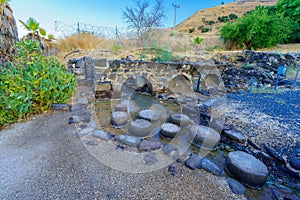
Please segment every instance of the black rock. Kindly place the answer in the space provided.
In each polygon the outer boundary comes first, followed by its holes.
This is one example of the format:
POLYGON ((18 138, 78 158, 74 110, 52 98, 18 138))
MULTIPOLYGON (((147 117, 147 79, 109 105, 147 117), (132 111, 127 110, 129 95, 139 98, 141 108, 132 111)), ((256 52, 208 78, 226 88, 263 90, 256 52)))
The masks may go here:
POLYGON ((52 110, 59 110, 64 109, 68 106, 65 104, 52 104, 51 107, 52 110))
POLYGON ((227 178, 227 181, 230 188, 233 193, 239 195, 244 195, 246 191, 245 185, 244 187, 240 182, 239 182, 231 178, 227 178))
POLYGON ((267 153, 274 158, 282 163, 285 163, 285 161, 282 156, 281 154, 271 147, 267 146, 269 145, 263 144, 263 146, 266 152, 267 153))
POLYGON ((289 159, 290 164, 294 169, 299 170, 300 170, 300 157, 293 157, 289 159))
POLYGON ((75 124, 75 120, 72 116, 71 118, 70 116, 68 124, 75 124))
POLYGON ((175 167, 170 165, 168 168, 168 172, 173 176, 175 176, 177 172, 176 168, 175 167))
POLYGON ((217 176, 222 176, 224 174, 223 170, 222 170, 214 163, 208 159, 207 158, 203 158, 200 163, 200 167, 205 170, 217 176))
POLYGON ((201 161, 203 158, 195 154, 191 154, 189 158, 186 160, 185 165, 189 168, 193 170, 201 168, 201 161))

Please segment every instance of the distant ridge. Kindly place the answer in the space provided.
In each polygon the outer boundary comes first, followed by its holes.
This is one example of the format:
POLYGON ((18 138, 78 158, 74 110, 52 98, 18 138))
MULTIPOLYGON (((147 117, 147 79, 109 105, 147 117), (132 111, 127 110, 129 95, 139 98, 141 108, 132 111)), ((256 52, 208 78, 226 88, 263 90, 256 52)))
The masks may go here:
POLYGON ((218 17, 227 16, 230 14, 234 14, 240 17, 246 12, 255 9, 256 6, 271 6, 275 5, 278 0, 237 0, 233 2, 205 9, 199 10, 176 26, 176 30, 180 32, 184 32, 188 33, 190 29, 195 29, 192 34, 198 34, 211 35, 216 34, 219 27, 223 24, 218 21, 218 17), (210 31, 206 33, 201 33, 200 27, 206 27, 210 29, 210 31), (205 21, 214 21, 214 24, 210 25, 206 25, 205 21))

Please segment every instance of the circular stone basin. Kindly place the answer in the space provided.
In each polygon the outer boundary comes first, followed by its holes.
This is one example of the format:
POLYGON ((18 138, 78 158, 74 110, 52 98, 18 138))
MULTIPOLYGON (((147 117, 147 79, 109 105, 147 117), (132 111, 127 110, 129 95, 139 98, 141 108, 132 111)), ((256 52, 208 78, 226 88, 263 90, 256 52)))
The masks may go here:
POLYGON ((151 131, 151 125, 152 125, 149 121, 142 119, 137 119, 135 120, 130 122, 128 131, 129 133, 130 134, 139 137, 144 137, 148 135, 151 131))
POLYGON ((171 123, 166 123, 162 124, 161 128, 160 133, 163 137, 173 139, 180 131, 180 127, 175 124, 171 123))
POLYGON ((147 109, 148 110, 141 110, 138 114, 140 118, 147 120, 151 122, 157 121, 161 119, 162 116, 160 112, 155 110, 151 110, 147 109))
POLYGON ((213 150, 218 144, 220 140, 220 134, 213 129, 205 126, 198 125, 194 125, 189 128, 189 135, 188 139, 190 143, 199 148, 201 148, 207 150, 213 150))
POLYGON ((174 113, 170 115, 169 118, 169 122, 176 124, 176 125, 184 127, 190 124, 190 119, 187 115, 176 113, 174 113))
POLYGON ((236 151, 234 152, 230 152, 226 160, 226 164, 225 166, 226 170, 229 174, 237 179, 241 182, 251 187, 257 187, 262 185, 265 184, 269 172, 265 164, 250 154, 240 151, 236 151))
POLYGON ((128 120, 128 116, 126 112, 121 112, 117 111, 119 112, 113 112, 111 115, 111 119, 110 117, 111 123, 111 125, 117 127, 121 127, 126 125, 128 120))

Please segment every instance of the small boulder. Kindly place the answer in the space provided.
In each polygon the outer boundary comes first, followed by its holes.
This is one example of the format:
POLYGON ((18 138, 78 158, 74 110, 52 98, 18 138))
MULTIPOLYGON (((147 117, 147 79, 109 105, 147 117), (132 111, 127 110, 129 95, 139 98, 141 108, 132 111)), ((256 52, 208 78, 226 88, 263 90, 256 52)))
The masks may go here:
POLYGON ((244 187, 242 184, 235 180, 231 178, 227 178, 227 181, 230 188, 233 193, 239 195, 244 195, 246 191, 245 185, 244 187))
POLYGON ((235 130, 231 129, 232 130, 225 130, 224 133, 227 137, 233 140, 243 144, 244 142, 245 144, 246 139, 244 135, 241 133, 235 130))
POLYGON ((217 176, 222 176, 223 174, 223 170, 222 170, 214 163, 208 159, 207 158, 203 158, 200 163, 200 167, 205 170, 217 176))
POLYGON ((189 168, 193 170, 201 168, 201 162, 203 158, 198 155, 194 154, 191 154, 189 158, 185 161, 185 165, 189 168))
POLYGON ((153 141, 143 140, 140 145, 139 148, 140 151, 146 151, 155 150, 161 148, 162 144, 161 142, 153 141))
POLYGON ((169 118, 169 122, 172 123, 173 123, 181 127, 184 127, 190 124, 191 122, 190 118, 186 115, 177 113, 174 113, 170 115, 169 118))
POLYGON ((143 137, 148 136, 151 131, 151 123, 149 121, 142 119, 137 119, 135 120, 130 122, 128 131, 129 133, 130 134, 139 137, 143 137))
POLYGON ((180 127, 175 124, 171 123, 166 123, 162 124, 160 133, 163 137, 167 138, 172 139, 180 132, 180 127))
POLYGON ((268 169, 265 164, 250 154, 240 151, 236 151, 234 152, 230 152, 226 160, 226 164, 225 167, 227 172, 233 177, 234 177, 241 182, 251 187, 255 187, 262 186, 266 181, 269 173, 268 169))
POLYGON ((111 139, 113 137, 111 133, 110 135, 110 133, 103 130, 94 130, 93 132, 93 136, 97 138, 99 138, 107 141, 111 139))
POLYGON ((162 115, 159 111, 147 109, 148 110, 141 110, 138 114, 140 118, 147 120, 151 122, 153 122, 157 121, 161 119, 162 115))
POLYGON ((208 150, 213 150, 218 144, 220 140, 220 136, 218 132, 215 131, 215 130, 205 126, 198 125, 194 125, 189 128, 189 139, 188 137, 189 142, 196 146, 196 147, 208 150))
POLYGON ((113 112, 111 115, 111 125, 118 128, 126 125, 128 120, 128 116, 126 112, 122 112, 116 111, 118 112, 113 112))

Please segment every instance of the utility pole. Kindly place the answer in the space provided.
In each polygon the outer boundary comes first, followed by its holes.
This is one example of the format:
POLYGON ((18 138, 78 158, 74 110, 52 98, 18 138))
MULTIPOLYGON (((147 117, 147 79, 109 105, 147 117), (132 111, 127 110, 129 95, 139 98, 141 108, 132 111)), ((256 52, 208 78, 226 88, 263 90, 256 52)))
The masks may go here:
POLYGON ((174 37, 175 36, 175 32, 176 20, 177 9, 181 7, 180 6, 175 4, 172 4, 173 8, 174 6, 174 12, 175 10, 174 15, 174 31, 173 29, 174 33, 174 37))

